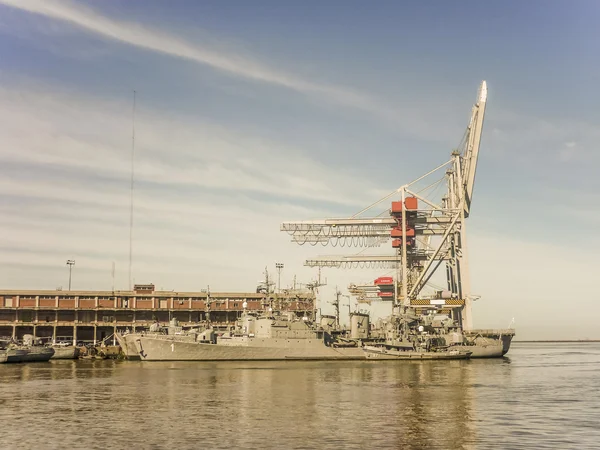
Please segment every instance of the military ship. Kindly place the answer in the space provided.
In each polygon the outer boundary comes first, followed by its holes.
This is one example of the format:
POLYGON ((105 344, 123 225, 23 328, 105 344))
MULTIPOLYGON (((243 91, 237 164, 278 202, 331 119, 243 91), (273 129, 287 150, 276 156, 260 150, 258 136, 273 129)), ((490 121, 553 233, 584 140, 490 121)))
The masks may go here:
POLYGON ((144 361, 165 361, 169 360, 210 361, 226 360, 231 361, 266 360, 356 360, 379 359, 414 360, 468 359, 472 352, 468 349, 453 347, 444 339, 427 333, 424 329, 415 332, 415 325, 418 319, 411 319, 393 322, 382 332, 372 336, 368 313, 354 313, 351 317, 351 330, 341 330, 330 327, 326 320, 319 323, 306 316, 299 318, 294 314, 272 313, 260 314, 245 312, 230 331, 218 333, 212 328, 183 330, 174 318, 166 328, 156 324, 146 332, 117 334, 117 338, 127 358, 138 358, 144 361))
MULTIPOLYGON (((404 317, 410 317, 428 336, 432 337, 436 336, 444 340, 448 346, 455 350, 459 350, 466 351, 471 353, 470 358, 495 358, 504 356, 509 350, 512 339, 514 335, 514 330, 510 329, 486 330, 473 330, 468 332, 463 329, 458 321, 453 320, 448 314, 439 314, 435 309, 427 314, 414 312, 410 314, 404 313, 404 317)), ((386 321, 382 320, 383 326, 385 326, 386 321)), ((381 323, 376 326, 382 327, 381 323)), ((392 314, 391 318, 393 321, 394 317, 392 314)))

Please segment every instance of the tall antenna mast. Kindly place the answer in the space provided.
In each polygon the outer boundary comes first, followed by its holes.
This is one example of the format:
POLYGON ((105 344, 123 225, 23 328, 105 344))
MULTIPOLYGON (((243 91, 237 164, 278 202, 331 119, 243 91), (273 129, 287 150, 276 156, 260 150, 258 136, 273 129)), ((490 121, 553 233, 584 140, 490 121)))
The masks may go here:
POLYGON ((132 123, 132 134, 131 157, 131 172, 130 195, 130 225, 129 248, 129 286, 131 290, 133 289, 132 282, 132 254, 133 246, 132 242, 133 234, 133 220, 134 206, 133 202, 134 198, 134 167, 135 145, 135 124, 136 102, 136 92, 134 89, 133 94, 132 123))

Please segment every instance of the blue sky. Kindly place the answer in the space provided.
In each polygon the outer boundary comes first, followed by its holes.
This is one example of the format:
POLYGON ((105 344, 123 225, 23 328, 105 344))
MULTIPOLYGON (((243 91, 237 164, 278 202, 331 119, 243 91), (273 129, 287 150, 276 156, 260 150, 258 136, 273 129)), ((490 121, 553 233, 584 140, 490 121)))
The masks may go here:
MULTIPOLYGON (((117 265, 117 287, 127 287, 129 200, 128 195, 132 89, 137 95, 134 279, 171 289, 252 290, 264 266, 285 261, 284 283, 290 283, 294 273, 306 280, 315 272, 302 267, 303 260, 327 249, 295 247, 279 230, 280 221, 351 215, 386 193, 445 161, 462 136, 481 79, 488 80, 489 96, 469 232, 473 289, 484 298, 475 304, 476 326, 505 326, 514 315, 522 337, 548 337, 556 324, 564 337, 600 337, 592 318, 600 315, 599 295, 591 274, 597 265, 600 188, 598 173, 600 51, 600 3, 595 1, 461 2, 361 2, 197 1, 92 2, 0 0, 0 222, 4 239, 0 246, 0 286, 7 288, 54 288, 65 283, 64 259, 76 259, 75 287, 109 288, 112 261, 117 265), (578 311, 589 312, 576 323, 564 323, 565 316, 578 311)), ((371 279, 372 273, 328 271, 324 302, 335 285, 371 279)))

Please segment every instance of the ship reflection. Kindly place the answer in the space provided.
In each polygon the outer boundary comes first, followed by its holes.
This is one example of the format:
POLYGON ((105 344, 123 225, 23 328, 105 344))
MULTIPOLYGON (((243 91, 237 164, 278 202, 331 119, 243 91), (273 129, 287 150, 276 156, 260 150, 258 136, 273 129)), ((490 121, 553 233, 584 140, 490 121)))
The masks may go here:
MULTIPOLYGON (((363 445, 373 448, 379 446, 404 448, 409 447, 466 448, 476 440, 473 382, 473 367, 469 361, 435 362, 391 362, 364 363, 274 363, 266 366, 253 363, 242 369, 236 376, 237 394, 234 398, 238 406, 236 416, 227 418, 228 426, 239 431, 237 438, 228 442, 236 447, 258 445, 267 434, 272 442, 278 442, 283 447, 303 443, 308 446, 363 445)), ((226 389, 231 396, 231 384, 226 389)))
POLYGON ((469 362, 458 361, 447 364, 413 364, 398 370, 397 376, 409 380, 409 385, 404 394, 399 396, 396 411, 396 442, 402 446, 407 445, 442 448, 464 448, 467 443, 475 441, 475 436, 472 383, 472 368, 469 362))
MULTIPOLYGON (((103 423, 121 436, 120 448, 142 436, 158 446, 177 443, 187 448, 192 441, 205 448, 469 448, 480 442, 484 431, 478 431, 478 426, 485 428, 485 405, 478 403, 478 394, 491 386, 495 389, 511 383, 511 364, 508 358, 493 360, 452 361, 268 362, 229 362, 207 363, 183 362, 146 363, 140 362, 69 362, 6 366, 0 373, 0 398, 6 398, 0 418, 12 421, 15 414, 23 417, 42 411, 61 421, 52 423, 59 431, 69 424, 87 424, 100 413, 104 413, 103 423)), ((40 417, 35 423, 39 430, 48 430, 49 424, 40 417)))

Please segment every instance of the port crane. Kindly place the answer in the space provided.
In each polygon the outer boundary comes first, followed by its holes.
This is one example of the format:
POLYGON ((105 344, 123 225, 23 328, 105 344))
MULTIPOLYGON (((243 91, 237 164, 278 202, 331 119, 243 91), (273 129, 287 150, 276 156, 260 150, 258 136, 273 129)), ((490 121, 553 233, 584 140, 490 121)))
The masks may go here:
POLYGON ((351 217, 308 221, 283 222, 280 229, 290 234, 293 242, 301 244, 348 247, 364 247, 364 251, 370 248, 380 247, 391 240, 393 254, 366 254, 323 256, 307 260, 304 265, 313 267, 352 268, 365 267, 395 269, 392 299, 396 308, 405 310, 409 308, 448 308, 465 331, 473 328, 471 307, 474 297, 470 291, 466 235, 466 219, 470 214, 482 131, 487 98, 487 86, 484 80, 480 86, 467 128, 459 146, 452 152, 449 160, 411 182, 403 185, 351 217), (441 290, 433 286, 432 278, 441 268, 445 268, 446 288, 441 290), (366 216, 384 201, 392 200, 391 207, 376 215, 366 216), (431 179, 441 174, 437 181, 430 183, 431 179), (441 195, 437 196, 440 186, 444 186, 441 195))

